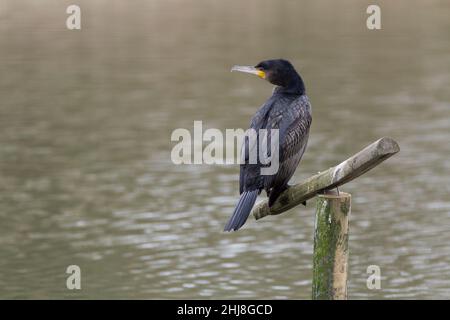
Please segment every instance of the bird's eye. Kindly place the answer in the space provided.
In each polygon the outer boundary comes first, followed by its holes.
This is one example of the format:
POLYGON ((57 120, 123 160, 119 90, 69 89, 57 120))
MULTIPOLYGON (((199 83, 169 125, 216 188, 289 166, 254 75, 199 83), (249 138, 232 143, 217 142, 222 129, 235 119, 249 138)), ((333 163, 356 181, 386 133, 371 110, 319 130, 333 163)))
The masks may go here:
POLYGON ((263 71, 267 69, 265 66, 266 65, 260 64, 259 64, 255 66, 255 68, 263 71))

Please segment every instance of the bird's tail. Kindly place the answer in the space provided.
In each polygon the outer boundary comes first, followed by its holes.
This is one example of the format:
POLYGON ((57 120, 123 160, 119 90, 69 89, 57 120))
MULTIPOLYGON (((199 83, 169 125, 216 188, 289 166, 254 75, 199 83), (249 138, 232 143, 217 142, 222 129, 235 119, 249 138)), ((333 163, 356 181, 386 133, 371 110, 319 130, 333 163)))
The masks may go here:
POLYGON ((258 194, 258 190, 251 191, 246 191, 241 194, 240 198, 236 207, 230 219, 226 225, 223 231, 235 231, 242 227, 246 221, 256 200, 258 194))

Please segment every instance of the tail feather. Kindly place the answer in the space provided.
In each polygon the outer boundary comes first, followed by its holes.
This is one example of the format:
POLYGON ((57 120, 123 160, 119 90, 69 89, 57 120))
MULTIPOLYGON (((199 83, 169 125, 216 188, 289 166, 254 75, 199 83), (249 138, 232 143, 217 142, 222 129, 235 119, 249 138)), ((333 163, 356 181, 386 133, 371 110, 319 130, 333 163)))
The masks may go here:
POLYGON ((258 190, 254 190, 252 191, 246 191, 241 194, 240 198, 236 207, 230 219, 226 225, 223 231, 235 231, 242 227, 245 223, 251 211, 256 200, 258 194, 258 190))

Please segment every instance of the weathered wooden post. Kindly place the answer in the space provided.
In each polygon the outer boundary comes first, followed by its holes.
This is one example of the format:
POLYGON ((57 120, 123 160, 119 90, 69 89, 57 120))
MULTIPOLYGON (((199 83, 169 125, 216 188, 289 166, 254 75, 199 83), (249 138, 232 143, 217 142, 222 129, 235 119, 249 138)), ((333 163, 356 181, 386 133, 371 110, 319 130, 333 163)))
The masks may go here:
POLYGON ((348 220, 351 204, 351 195, 346 193, 332 194, 327 192, 360 176, 401 150, 396 142, 392 138, 384 137, 374 142, 338 165, 321 172, 285 190, 269 209, 267 200, 262 201, 253 208, 252 213, 257 220, 270 215, 278 215, 318 195, 314 238, 313 271, 313 299, 347 299, 348 243, 348 220))
POLYGON ((351 209, 351 195, 340 191, 339 195, 331 194, 322 194, 317 197, 314 238, 313 273, 313 278, 312 299, 319 300, 342 300, 347 299, 347 281, 348 259, 348 220, 351 209))

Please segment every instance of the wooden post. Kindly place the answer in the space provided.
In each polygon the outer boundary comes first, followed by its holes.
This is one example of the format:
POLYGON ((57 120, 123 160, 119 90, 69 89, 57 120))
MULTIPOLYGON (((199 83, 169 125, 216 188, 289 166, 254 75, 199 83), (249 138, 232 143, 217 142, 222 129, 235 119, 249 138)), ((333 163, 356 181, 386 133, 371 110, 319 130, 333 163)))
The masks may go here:
POLYGON ((351 195, 340 191, 339 195, 335 194, 324 194, 318 195, 317 200, 315 223, 313 265, 313 274, 312 299, 317 300, 343 300, 347 299, 347 281, 348 259, 348 218, 351 211, 351 195))
POLYGON ((351 197, 349 193, 330 194, 329 191, 357 178, 400 151, 397 141, 387 137, 384 137, 374 142, 338 165, 316 174, 292 186, 283 192, 269 209, 268 200, 263 200, 254 207, 251 212, 256 220, 272 215, 280 214, 318 195, 317 202, 314 236, 313 278, 312 295, 313 300, 347 300, 348 239, 348 216, 350 215, 351 197))
POLYGON ((270 215, 278 215, 318 195, 316 213, 314 241, 312 299, 330 300, 347 299, 348 244, 348 219, 351 209, 351 197, 349 193, 330 194, 329 191, 350 181, 364 174, 401 150, 396 141, 388 137, 384 137, 369 145, 340 164, 318 173, 295 185, 291 186, 280 195, 273 205, 269 208, 267 200, 263 200, 252 209, 252 214, 257 220, 270 215))

